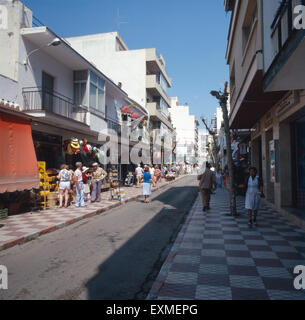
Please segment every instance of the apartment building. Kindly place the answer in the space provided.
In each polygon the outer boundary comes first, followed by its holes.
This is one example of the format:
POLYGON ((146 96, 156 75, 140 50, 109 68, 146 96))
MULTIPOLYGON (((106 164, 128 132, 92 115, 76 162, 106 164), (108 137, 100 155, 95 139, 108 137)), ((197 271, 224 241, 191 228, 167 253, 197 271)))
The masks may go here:
MULTIPOLYGON (((64 149, 65 142, 73 139, 86 140, 92 147, 101 148, 109 136, 107 129, 111 129, 120 136, 121 132, 122 118, 121 110, 123 106, 133 104, 132 112, 136 113, 140 116, 148 116, 146 109, 136 102, 128 97, 127 93, 111 80, 99 69, 70 46, 68 42, 55 33, 48 27, 37 23, 32 11, 27 8, 21 1, 2 0, 1 4, 5 6, 8 16, 8 23, 6 28, 0 28, 0 99, 5 107, 16 106, 31 119, 31 131, 27 131, 32 137, 38 161, 46 161, 48 168, 59 168, 61 163, 67 163, 73 166, 77 160, 82 160, 88 166, 95 159, 80 158, 79 154, 68 154, 64 149)), ((108 150, 106 156, 116 165, 115 159, 120 159, 120 145, 116 150, 108 150)))
POLYGON ((199 165, 203 165, 208 161, 210 161, 209 156, 208 150, 209 138, 209 134, 206 130, 202 129, 200 129, 198 133, 198 140, 199 138, 198 145, 198 161, 199 165))
POLYGON ((163 155, 172 153, 172 144, 174 135, 174 131, 169 114, 170 102, 168 95, 168 90, 171 86, 172 82, 166 71, 166 66, 165 61, 162 55, 157 55, 156 49, 151 49, 129 50, 126 44, 117 32, 106 33, 76 37, 65 39, 70 43, 72 47, 83 54, 88 60, 93 62, 97 67, 101 69, 133 99, 140 105, 147 109, 150 116, 151 139, 159 145, 156 150, 152 150, 152 161, 155 163, 164 163, 171 162, 170 157, 163 155), (159 133, 153 132, 151 130, 159 130, 159 133))
POLYGON ((305 60, 305 30, 302 26, 300 13, 296 6, 305 4, 304 0, 288 0, 280 1, 274 0, 262 1, 256 0, 246 1, 225 1, 225 9, 231 12, 231 23, 229 32, 227 52, 227 62, 230 66, 231 98, 231 106, 230 123, 232 128, 251 129, 251 162, 258 168, 265 182, 265 191, 268 203, 272 205, 283 214, 291 219, 304 225, 305 189, 305 130, 305 60))
POLYGON ((199 144, 199 123, 195 116, 190 114, 190 109, 188 105, 180 106, 177 96, 172 98, 170 98, 171 104, 170 113, 173 125, 175 127, 176 131, 177 146, 176 149, 176 158, 177 162, 187 162, 195 164, 198 160, 199 150, 198 142, 199 144))

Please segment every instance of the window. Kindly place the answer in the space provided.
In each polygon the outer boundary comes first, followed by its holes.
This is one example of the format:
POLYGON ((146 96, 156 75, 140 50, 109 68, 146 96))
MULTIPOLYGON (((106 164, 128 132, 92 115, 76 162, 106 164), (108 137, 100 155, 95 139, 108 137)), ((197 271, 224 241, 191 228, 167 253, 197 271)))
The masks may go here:
POLYGON ((246 48, 249 41, 250 36, 255 22, 257 18, 257 8, 256 1, 249 1, 249 3, 246 14, 243 26, 242 33, 243 31, 242 48, 243 52, 244 52, 246 48))
POLYGON ((167 95, 169 86, 168 85, 168 84, 164 77, 161 73, 158 73, 157 76, 157 81, 160 85, 165 94, 167 95))
POLYGON ((90 108, 92 108, 101 112, 105 115, 105 81, 100 78, 97 76, 92 72, 90 72, 90 83, 89 98, 89 102, 90 108))
POLYGON ((78 106, 82 105, 83 106, 84 106, 88 105, 86 95, 86 91, 88 76, 88 71, 86 70, 82 71, 74 71, 74 103, 78 106))

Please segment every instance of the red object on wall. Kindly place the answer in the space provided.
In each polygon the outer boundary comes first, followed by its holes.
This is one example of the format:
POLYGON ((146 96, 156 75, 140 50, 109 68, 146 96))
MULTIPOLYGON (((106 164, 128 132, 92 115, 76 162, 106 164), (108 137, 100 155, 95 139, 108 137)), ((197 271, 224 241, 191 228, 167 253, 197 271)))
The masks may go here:
POLYGON ((24 119, 20 117, 3 113, 0 113, 0 163, 0 193, 9 192, 28 190, 34 188, 38 189, 40 185, 39 180, 39 176, 36 156, 32 136, 30 120, 24 119))

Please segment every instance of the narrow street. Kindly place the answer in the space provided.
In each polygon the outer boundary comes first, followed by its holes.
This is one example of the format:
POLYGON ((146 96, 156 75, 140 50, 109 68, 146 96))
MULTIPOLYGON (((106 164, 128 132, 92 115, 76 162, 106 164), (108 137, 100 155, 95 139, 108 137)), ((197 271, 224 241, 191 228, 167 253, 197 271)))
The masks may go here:
POLYGON ((85 220, 25 244, 0 253, 0 264, 6 265, 9 271, 8 282, 9 290, 0 292, 0 299, 114 299, 145 299, 163 264, 186 216, 198 195, 197 181, 194 176, 189 176, 153 194, 152 202, 147 206, 141 201, 130 203, 125 206, 109 211, 102 215, 85 220))

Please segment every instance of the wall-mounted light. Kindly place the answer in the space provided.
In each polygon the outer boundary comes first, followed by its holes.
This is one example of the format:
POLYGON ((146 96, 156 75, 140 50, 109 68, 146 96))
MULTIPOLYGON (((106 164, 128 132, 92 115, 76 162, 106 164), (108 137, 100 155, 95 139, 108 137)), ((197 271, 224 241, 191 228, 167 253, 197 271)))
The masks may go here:
POLYGON ((54 46, 55 48, 55 46, 59 46, 62 42, 59 38, 54 38, 51 42, 45 45, 30 52, 27 56, 23 63, 25 66, 28 65, 29 59, 30 56, 34 53, 42 49, 42 48, 54 46))

